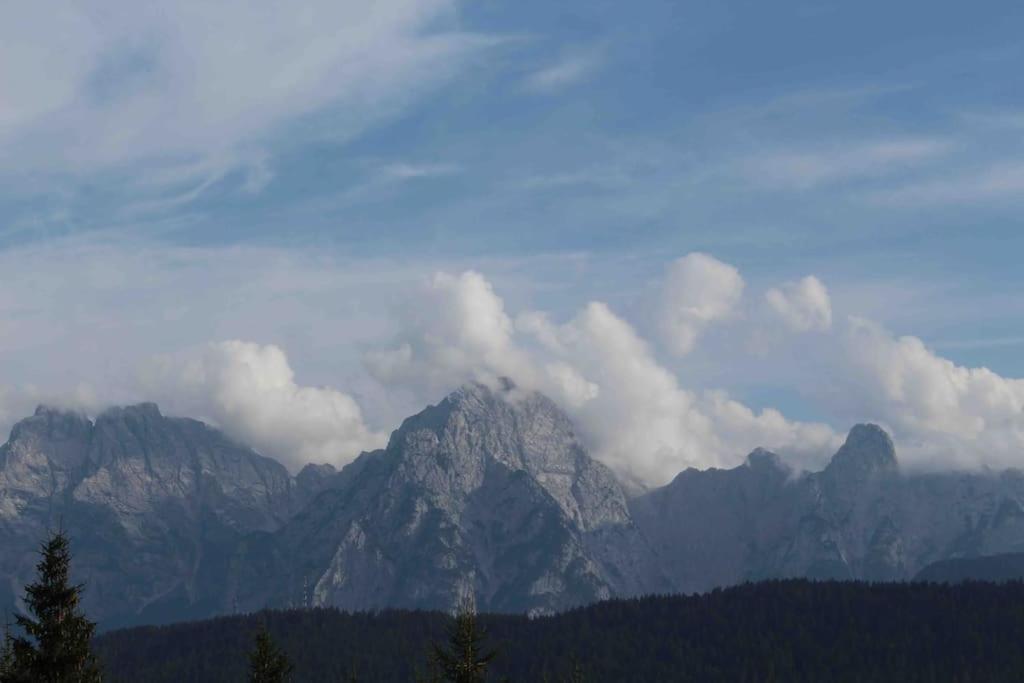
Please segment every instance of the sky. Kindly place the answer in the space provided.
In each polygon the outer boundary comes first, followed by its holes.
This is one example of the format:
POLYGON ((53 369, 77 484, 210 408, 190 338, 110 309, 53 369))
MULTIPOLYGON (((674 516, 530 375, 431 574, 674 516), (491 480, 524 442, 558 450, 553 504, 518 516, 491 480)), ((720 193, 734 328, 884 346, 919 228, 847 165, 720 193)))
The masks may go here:
POLYGON ((595 456, 641 484, 661 484, 686 467, 735 466, 756 445, 776 449, 797 467, 820 468, 854 422, 874 420, 892 431, 904 466, 934 469, 1024 466, 1024 177, 1024 7, 1020 3, 660 1, 515 2, 436 0, 128 3, 59 1, 0 6, 0 430, 44 402, 95 413, 112 404, 156 399, 168 414, 201 417, 295 469, 309 461, 345 464, 361 450, 381 446, 401 419, 468 381, 510 376, 523 388, 547 392, 570 414, 595 456))

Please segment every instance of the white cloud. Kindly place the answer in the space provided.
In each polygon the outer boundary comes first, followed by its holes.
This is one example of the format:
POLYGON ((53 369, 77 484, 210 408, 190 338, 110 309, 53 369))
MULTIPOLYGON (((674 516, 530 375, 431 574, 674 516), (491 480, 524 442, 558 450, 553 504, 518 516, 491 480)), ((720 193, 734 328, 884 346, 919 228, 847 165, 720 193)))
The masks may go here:
POLYGON ((725 392, 694 392, 681 387, 675 375, 657 362, 647 344, 626 321, 614 314, 606 304, 594 302, 558 331, 564 351, 563 362, 571 363, 600 389, 590 401, 568 408, 593 448, 595 456, 623 475, 647 484, 662 484, 686 467, 727 467, 737 465, 748 452, 759 445, 780 449, 791 455, 811 453, 818 463, 834 442, 833 430, 823 425, 806 425, 787 421, 775 410, 759 414, 728 398, 725 392))
MULTIPOLYGON (((439 328, 420 324, 404 330, 397 357, 404 373, 377 374, 393 386, 417 386, 424 398, 431 396, 424 386, 452 385, 475 375, 508 375, 526 388, 546 391, 571 414, 596 457, 626 476, 648 484, 664 482, 685 467, 734 466, 756 445, 778 450, 796 465, 814 469, 823 466, 840 438, 829 425, 791 420, 775 409, 754 410, 720 390, 683 387, 675 373, 660 363, 647 342, 606 304, 593 301, 566 323, 553 322, 547 314, 528 310, 518 313, 512 326, 503 301, 477 272, 459 276, 436 276, 446 296, 416 300, 423 319, 444 321, 439 328)), ((791 349, 787 343, 766 348, 758 357, 744 358, 742 343, 702 351, 701 362, 725 363, 740 368, 767 364, 790 368, 789 387, 807 395, 844 430, 855 422, 872 420, 894 431, 903 464, 910 468, 963 468, 1020 466, 1024 460, 1024 380, 1006 379, 984 368, 964 368, 930 351, 915 337, 894 338, 877 325, 856 319, 833 327, 831 305, 825 285, 811 276, 766 292, 769 310, 795 331, 816 331, 791 349)), ((717 314, 696 316, 697 320, 715 319, 738 304, 731 295, 708 297, 713 302, 729 301, 729 305, 709 307, 717 314)), ((759 323, 756 319, 737 322, 733 335, 756 337, 759 323)), ((742 281, 737 273, 725 279, 735 285, 711 291, 735 292, 742 281)), ((723 265, 706 257, 699 260, 718 273, 723 265)), ((683 267, 684 281, 702 269, 683 267)))
POLYGON ((799 332, 828 330, 832 324, 832 311, 830 298, 827 289, 819 279, 813 276, 807 276, 796 282, 787 283, 777 288, 773 288, 766 292, 765 297, 770 309, 792 329, 799 332))
POLYGON ((390 350, 372 351, 366 355, 367 368, 382 382, 414 384, 430 394, 446 391, 468 380, 491 382, 502 376, 522 378, 531 370, 524 355, 514 344, 512 338, 514 326, 504 309, 504 303, 495 293, 490 283, 476 271, 467 271, 457 276, 442 272, 436 273, 424 289, 401 310, 403 330, 398 346, 390 350))
POLYGON ((744 282, 737 269, 704 253, 692 253, 675 261, 669 268, 663 285, 660 318, 660 329, 665 343, 674 354, 683 355, 691 351, 703 330, 711 323, 729 317, 739 302, 744 288, 744 282))
MULTIPOLYGON (((437 274, 426 291, 399 315, 405 320, 393 350, 369 355, 366 362, 377 378, 393 387, 412 387, 425 401, 467 379, 493 380, 496 376, 510 376, 521 388, 542 390, 561 404, 577 422, 595 456, 625 476, 646 483, 663 483, 687 466, 730 466, 740 463, 745 454, 760 444, 779 448, 795 456, 821 459, 834 442, 832 430, 823 425, 805 425, 787 421, 777 411, 753 412, 720 392, 706 394, 683 390, 674 374, 657 362, 646 342, 605 304, 593 301, 566 324, 553 323, 543 312, 523 311, 512 325, 502 300, 480 273, 470 271, 457 276, 437 274)), ((687 261, 686 269, 693 273, 735 274, 735 270, 705 256, 687 261)), ((709 296, 703 302, 719 312, 720 297, 709 296)))
POLYGON ((948 467, 1020 467, 1024 462, 1024 380, 1005 378, 986 368, 969 368, 960 366, 928 349, 920 339, 912 336, 894 337, 878 324, 851 317, 842 334, 839 364, 846 409, 888 424, 909 447, 903 460, 912 466, 936 469, 948 467))
MULTIPOLYGON (((296 466, 302 459, 345 461, 408 416, 467 380, 510 376, 523 386, 546 392, 570 413, 595 454, 627 476, 651 483, 668 480, 685 466, 732 466, 755 446, 773 447, 803 466, 820 467, 832 450, 834 432, 827 426, 796 421, 771 408, 755 410, 718 389, 803 397, 840 432, 859 420, 878 421, 893 431, 902 461, 913 468, 1003 467, 1024 464, 1024 380, 1002 377, 988 369, 960 367, 913 337, 895 337, 871 322, 847 322, 846 308, 859 307, 858 299, 836 297, 833 327, 814 334, 784 334, 752 352, 751 336, 770 329, 758 315, 736 316, 744 301, 711 309, 734 316, 727 333, 668 365, 628 319, 605 303, 593 302, 574 313, 563 281, 540 278, 535 260, 525 264, 482 264, 498 275, 499 290, 477 271, 430 276, 430 271, 456 269, 460 264, 345 261, 329 254, 303 250, 153 247, 133 241, 100 245, 75 241, 0 251, 0 353, 7 361, 0 389, 0 428, 6 429, 41 401, 94 412, 109 404, 158 399, 166 412, 213 419, 239 438, 296 466), (149 382, 139 383, 134 370, 155 354, 166 356, 163 375, 149 366, 149 382), (209 339, 257 339, 271 345, 206 346, 209 339), (538 313, 531 299, 563 313, 538 313)), ((824 297, 802 297, 800 282, 775 288, 785 297, 797 326, 823 323, 824 297)), ((769 304, 757 309, 778 314, 769 304)))
MULTIPOLYGON (((298 6, 276 3, 182 1, 159 7, 120 0, 86 3, 61 0, 46 4, 4 3, 0 12, 0 136, 6 165, 0 171, 89 172, 145 160, 154 176, 169 168, 191 168, 203 172, 202 180, 261 157, 259 149, 291 122, 305 116, 303 130, 340 139, 391 113, 453 73, 465 56, 490 40, 458 31, 456 0, 383 0, 376 2, 317 0, 298 6), (211 172, 201 160, 216 160, 211 172), (313 120, 312 116, 327 111, 333 114, 313 120)), ((266 181, 265 161, 255 184, 266 181)))
POLYGON ((277 459, 295 472, 308 462, 326 462, 339 466, 349 462, 362 451, 384 446, 386 435, 374 432, 365 425, 360 408, 351 396, 329 387, 300 386, 295 382, 294 373, 283 350, 276 346, 237 341, 226 341, 210 344, 187 353, 157 357, 143 371, 143 381, 148 393, 174 413, 205 417, 234 437, 277 459))
POLYGON ((601 56, 597 51, 591 50, 565 54, 559 60, 532 73, 525 80, 523 85, 526 90, 537 93, 548 93, 558 91, 580 82, 591 76, 594 71, 601 63, 601 56))

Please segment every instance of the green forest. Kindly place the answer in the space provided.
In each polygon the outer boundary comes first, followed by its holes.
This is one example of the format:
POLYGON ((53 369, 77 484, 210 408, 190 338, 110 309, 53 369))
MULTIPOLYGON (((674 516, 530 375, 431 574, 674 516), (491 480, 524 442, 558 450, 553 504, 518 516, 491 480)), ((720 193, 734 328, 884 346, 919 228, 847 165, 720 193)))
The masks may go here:
MULTIPOLYGON (((479 615, 482 649, 492 653, 479 680, 502 681, 859 681, 937 681, 984 682, 1024 680, 1024 583, 962 583, 958 584, 822 582, 782 580, 748 584, 700 595, 613 600, 548 617, 479 615)), ((263 630, 290 662, 291 680, 305 682, 448 680, 430 677, 434 649, 449 636, 453 619, 443 613, 399 610, 351 614, 328 609, 265 612, 159 627, 142 627, 102 634, 94 647, 109 681, 246 681, 253 644, 263 630)))

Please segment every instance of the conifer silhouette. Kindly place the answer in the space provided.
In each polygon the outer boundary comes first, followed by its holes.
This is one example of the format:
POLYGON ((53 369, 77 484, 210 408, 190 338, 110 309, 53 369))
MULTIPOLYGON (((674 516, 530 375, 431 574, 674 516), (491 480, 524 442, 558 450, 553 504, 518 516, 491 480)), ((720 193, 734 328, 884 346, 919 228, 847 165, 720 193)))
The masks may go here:
POLYGON ((484 651, 484 643, 486 639, 486 630, 479 624, 475 610, 470 602, 464 601, 460 606, 448 630, 448 642, 446 648, 435 643, 433 647, 433 658, 444 680, 453 683, 483 683, 487 676, 487 667, 497 654, 492 650, 484 651))
POLYGON ((34 683, 96 683, 101 680, 100 667, 90 647, 95 630, 95 623, 87 619, 80 610, 82 585, 70 584, 70 568, 71 556, 69 539, 61 529, 50 535, 41 545, 36 581, 26 586, 24 600, 30 614, 15 616, 19 635, 5 637, 6 661, 3 683, 18 683, 30 681, 34 683))
POLYGON ((2 642, 0 642, 0 683, 5 683, 12 679, 13 671, 13 653, 12 640, 8 624, 5 628, 2 642))
POLYGON ((254 648, 250 655, 250 670, 249 679, 250 683, 284 683, 289 680, 293 668, 287 656, 273 643, 265 624, 261 628, 256 637, 254 648))

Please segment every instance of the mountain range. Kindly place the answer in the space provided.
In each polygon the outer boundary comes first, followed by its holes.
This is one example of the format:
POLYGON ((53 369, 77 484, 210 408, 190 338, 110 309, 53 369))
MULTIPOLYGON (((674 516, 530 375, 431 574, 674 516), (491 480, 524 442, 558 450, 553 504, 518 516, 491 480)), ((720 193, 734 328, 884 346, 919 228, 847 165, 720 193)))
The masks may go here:
POLYGON ((333 606, 353 610, 386 607, 449 608, 468 598, 482 611, 545 614, 615 596, 700 591, 762 578, 800 577, 905 580, 937 561, 1024 551, 1024 476, 1021 472, 912 474, 901 471, 890 436, 874 425, 856 425, 824 471, 796 473, 777 455, 758 448, 736 469, 685 470, 664 487, 632 495, 608 468, 590 457, 569 419, 548 397, 503 383, 496 387, 470 383, 400 424, 384 449, 365 453, 339 471, 328 465, 308 465, 294 477, 281 465, 198 421, 164 416, 153 403, 111 409, 90 420, 78 414, 44 407, 15 425, 0 452, 0 606, 14 610, 23 585, 33 576, 37 544, 49 528, 64 527, 73 537, 75 578, 87 582, 83 606, 104 627, 169 621, 272 607, 333 606))

